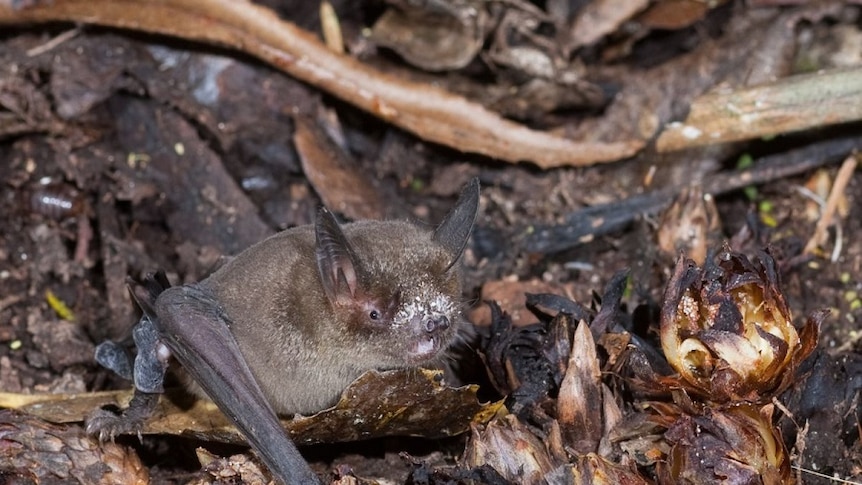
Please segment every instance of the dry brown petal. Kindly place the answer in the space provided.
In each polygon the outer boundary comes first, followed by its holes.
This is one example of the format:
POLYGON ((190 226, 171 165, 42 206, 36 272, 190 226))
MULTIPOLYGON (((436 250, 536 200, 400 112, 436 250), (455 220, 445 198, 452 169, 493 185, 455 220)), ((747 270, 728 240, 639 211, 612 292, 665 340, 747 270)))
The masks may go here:
POLYGON ((706 258, 708 249, 720 236, 720 224, 718 212, 714 200, 710 194, 704 194, 700 186, 693 186, 683 190, 675 199, 669 208, 663 213, 657 232, 658 247, 672 258, 681 252, 699 264, 703 264, 706 258))
POLYGON ((645 485, 651 483, 639 474, 636 469, 613 463, 595 454, 589 454, 578 458, 573 464, 562 466, 547 477, 548 484, 597 485, 645 485))
POLYGON ((664 432, 677 421, 682 412, 680 407, 672 403, 658 402, 644 403, 645 412, 640 412, 627 415, 614 426, 608 433, 608 439, 619 447, 622 452, 641 466, 654 466, 659 460, 664 460, 670 451, 670 445, 664 440, 664 432))

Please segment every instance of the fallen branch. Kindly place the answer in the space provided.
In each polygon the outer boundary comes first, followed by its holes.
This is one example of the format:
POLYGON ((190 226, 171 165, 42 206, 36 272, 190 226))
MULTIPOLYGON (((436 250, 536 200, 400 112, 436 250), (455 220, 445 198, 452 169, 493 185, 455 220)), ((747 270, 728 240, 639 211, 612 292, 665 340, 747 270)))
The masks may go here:
MULTIPOLYGON (((814 231, 807 243, 803 251, 805 254, 813 254, 821 243, 826 240, 828 228, 832 225, 840 200, 845 193, 846 188, 852 177, 857 165, 857 159, 856 155, 852 155, 844 161, 835 178, 833 186, 814 231)), ((833 262, 837 261, 837 253, 832 259, 833 262)), ((836 248, 841 246, 836 244, 836 248)))
POLYGON ((18 9, 13 8, 11 0, 0 0, 0 24, 15 25, 52 22, 71 22, 122 28, 229 47, 256 57, 290 74, 424 139, 462 151, 478 153, 510 162, 530 161, 543 168, 568 165, 580 166, 623 159, 634 155, 644 144, 643 139, 612 143, 576 141, 529 128, 505 119, 477 104, 433 86, 407 81, 379 72, 350 57, 331 51, 313 35, 278 17, 268 9, 240 0, 60 0, 18 9))
POLYGON ((692 101, 689 115, 684 122, 669 123, 656 142, 657 151, 663 152, 784 134, 829 125, 862 120, 862 69, 856 69, 826 71, 813 74, 792 76, 764 85, 727 92, 709 92, 692 101))

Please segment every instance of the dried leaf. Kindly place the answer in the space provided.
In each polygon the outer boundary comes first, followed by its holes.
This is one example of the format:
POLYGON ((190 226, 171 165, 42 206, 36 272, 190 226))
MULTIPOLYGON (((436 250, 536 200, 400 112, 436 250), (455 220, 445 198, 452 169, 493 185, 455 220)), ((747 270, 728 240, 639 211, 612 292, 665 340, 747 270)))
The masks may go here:
POLYGON ((216 485, 227 483, 239 485, 244 484, 260 485, 273 483, 257 464, 246 455, 241 454, 223 458, 217 456, 202 448, 198 448, 196 452, 205 474, 187 483, 187 485, 216 485))
POLYGON ((462 4, 456 2, 435 4, 431 2, 426 3, 394 2, 398 6, 387 9, 377 20, 372 28, 371 40, 380 45, 392 49, 410 63, 428 71, 456 70, 466 66, 476 57, 482 48, 488 21, 488 16, 483 5, 466 2, 462 4))
POLYGON ((594 43, 606 35, 615 31, 626 21, 630 20, 634 15, 641 11, 649 5, 648 0, 597 0, 585 4, 575 19, 570 29, 572 38, 570 47, 573 49, 594 43))
MULTIPOLYGON (((482 404, 476 400, 477 386, 449 387, 442 383, 442 372, 412 369, 364 373, 345 390, 340 401, 333 407, 309 417, 299 416, 282 422, 298 444, 330 443, 396 435, 424 436, 429 438, 449 436, 465 432, 471 424, 487 422, 502 406, 501 402, 482 404)), ((204 440, 244 444, 242 436, 211 401, 195 400, 185 393, 175 393, 161 399, 155 417, 146 423, 141 432, 189 436, 204 440)), ((13 407, 48 421, 60 423, 82 421, 92 410, 105 405, 125 406, 131 397, 129 390, 75 395, 56 395, 26 396, 0 392, 0 407, 13 407)))
POLYGON ((713 2, 705 2, 698 0, 660 0, 652 5, 638 17, 638 21, 649 28, 658 29, 681 29, 689 26, 703 19, 710 9, 721 5, 725 1, 713 2))
POLYGON ((387 214, 386 205, 380 191, 376 188, 376 182, 371 175, 360 170, 359 165, 353 160, 324 133, 312 120, 296 117, 295 122, 294 144, 303 166, 303 171, 323 201, 325 206, 332 210, 343 214, 352 219, 383 219, 387 214))

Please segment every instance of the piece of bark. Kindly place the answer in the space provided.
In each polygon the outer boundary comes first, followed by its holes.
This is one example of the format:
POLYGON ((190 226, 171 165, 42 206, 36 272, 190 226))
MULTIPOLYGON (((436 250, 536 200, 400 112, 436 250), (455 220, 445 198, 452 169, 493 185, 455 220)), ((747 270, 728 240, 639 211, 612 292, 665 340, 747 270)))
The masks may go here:
POLYGON ((149 483, 148 473, 135 453, 128 448, 112 443, 98 443, 94 438, 88 437, 80 426, 53 425, 32 417, 8 410, 1 410, 0 416, 0 461, 2 468, 0 479, 5 483, 79 483, 131 485, 143 485, 149 483))

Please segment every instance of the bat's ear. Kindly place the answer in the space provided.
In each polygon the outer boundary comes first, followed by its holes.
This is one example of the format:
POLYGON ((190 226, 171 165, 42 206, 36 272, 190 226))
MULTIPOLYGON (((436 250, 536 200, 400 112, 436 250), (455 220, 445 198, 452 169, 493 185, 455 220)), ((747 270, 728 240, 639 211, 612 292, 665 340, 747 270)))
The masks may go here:
POLYGON ((447 269, 456 263, 462 253, 471 233, 477 214, 479 202, 479 179, 474 177, 463 189, 456 204, 433 233, 432 239, 442 245, 451 254, 452 258, 447 269))
POLYGON ((335 217, 327 208, 321 208, 316 219, 315 228, 316 241, 315 248, 316 261, 324 289, 331 303, 344 302, 355 297, 357 288, 356 263, 356 256, 335 217))

